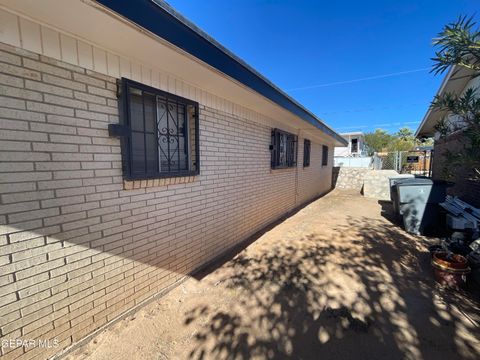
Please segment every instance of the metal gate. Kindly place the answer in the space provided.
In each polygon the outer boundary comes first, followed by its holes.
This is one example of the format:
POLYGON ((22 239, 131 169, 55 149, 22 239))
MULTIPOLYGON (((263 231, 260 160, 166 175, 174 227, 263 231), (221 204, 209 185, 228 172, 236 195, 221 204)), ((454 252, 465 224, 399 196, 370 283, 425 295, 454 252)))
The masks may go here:
POLYGON ((399 151, 387 152, 378 152, 374 153, 373 162, 373 168, 376 170, 394 170, 402 174, 409 174, 427 176, 431 176, 431 168, 433 151, 429 149, 427 150, 399 151))

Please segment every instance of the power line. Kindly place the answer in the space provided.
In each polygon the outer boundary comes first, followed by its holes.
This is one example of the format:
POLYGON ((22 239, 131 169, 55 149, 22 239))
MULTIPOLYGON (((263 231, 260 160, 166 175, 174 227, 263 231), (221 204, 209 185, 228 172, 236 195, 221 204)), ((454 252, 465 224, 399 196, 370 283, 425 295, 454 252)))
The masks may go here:
POLYGON ((379 106, 372 106, 365 108, 352 109, 335 111, 320 112, 318 113, 324 116, 327 115, 346 113, 351 113, 366 112, 378 110, 382 110, 396 108, 400 108, 416 106, 425 106, 430 104, 429 102, 426 102, 422 103, 400 104, 387 105, 379 106))
POLYGON ((421 122, 419 121, 412 121, 408 122, 392 122, 386 123, 368 124, 356 125, 339 127, 335 127, 337 130, 344 129, 344 130, 349 129, 356 129, 377 128, 392 128, 402 126, 418 124, 421 122))
POLYGON ((364 81, 378 79, 391 77, 418 72, 424 71, 431 70, 431 68, 418 68, 420 69, 415 69, 398 72, 396 72, 385 74, 372 76, 368 77, 349 80, 344 81, 340 81, 322 84, 312 85, 307 86, 288 89, 285 91, 292 91, 305 90, 325 87, 339 85, 352 83, 364 81))

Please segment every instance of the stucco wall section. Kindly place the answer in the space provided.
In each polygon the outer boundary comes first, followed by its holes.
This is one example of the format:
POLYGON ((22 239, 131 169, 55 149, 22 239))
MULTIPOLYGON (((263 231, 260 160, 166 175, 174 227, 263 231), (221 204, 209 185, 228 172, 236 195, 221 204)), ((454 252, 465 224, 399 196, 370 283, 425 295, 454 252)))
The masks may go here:
POLYGON ((2 359, 46 357, 78 341, 90 333, 161 291, 302 203, 331 189, 332 144, 318 144, 312 138, 311 167, 303 169, 303 146, 299 146, 298 168, 271 171, 270 164, 271 119, 263 118, 257 122, 232 113, 214 109, 200 102, 200 139, 201 161, 200 175, 178 184, 164 182, 126 191, 121 172, 120 140, 108 137, 107 125, 118 122, 115 78, 6 45, 0 44, 0 319, 0 339, 59 339, 59 348, 2 348, 2 359), (321 145, 330 145, 329 166, 321 167, 321 145))

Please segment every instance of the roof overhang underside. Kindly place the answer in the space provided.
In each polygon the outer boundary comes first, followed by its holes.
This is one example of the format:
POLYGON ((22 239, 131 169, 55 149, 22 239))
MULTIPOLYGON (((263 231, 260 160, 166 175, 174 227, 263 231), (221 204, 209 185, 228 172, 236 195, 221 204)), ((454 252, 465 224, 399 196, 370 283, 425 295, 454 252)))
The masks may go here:
POLYGON ((316 141, 339 146, 345 145, 345 140, 337 133, 247 65, 205 35, 191 24, 187 26, 185 22, 178 19, 179 15, 162 2, 167 9, 150 0, 127 1, 57 0, 27 1, 0 0, 0 7, 42 25, 53 29, 116 55, 129 60, 146 68, 156 69, 165 74, 206 92, 206 96, 210 94, 256 112, 270 119, 273 126, 282 126, 288 131, 299 131, 306 137, 316 141))
POLYGON ((309 124, 320 130, 333 139, 338 146, 346 143, 341 136, 293 99, 282 91, 244 62, 226 49, 182 16, 174 11, 168 4, 160 0, 138 0, 134 1, 122 0, 97 0, 97 2, 107 7, 120 15, 181 49, 233 79, 237 81, 293 114, 309 124))
MULTIPOLYGON (((457 67, 451 67, 445 76, 439 89, 437 92, 436 96, 441 96, 447 93, 461 94, 464 90, 468 83, 472 78, 473 72, 465 68, 457 67)), ((430 107, 424 117, 421 123, 416 131, 415 136, 419 138, 426 137, 433 137, 436 131, 434 126, 447 115, 447 111, 441 111, 430 107)))

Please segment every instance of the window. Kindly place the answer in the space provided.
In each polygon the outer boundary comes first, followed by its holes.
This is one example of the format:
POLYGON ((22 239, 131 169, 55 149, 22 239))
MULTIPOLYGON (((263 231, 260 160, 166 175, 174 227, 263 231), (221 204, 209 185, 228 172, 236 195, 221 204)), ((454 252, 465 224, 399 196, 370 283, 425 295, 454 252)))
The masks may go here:
POLYGON ((297 136, 287 132, 277 129, 272 130, 271 161, 271 168, 273 169, 293 167, 296 166, 297 156, 297 136))
POLYGON ((132 179, 142 179, 194 175, 199 174, 199 143, 198 120, 198 103, 122 78, 121 97, 121 120, 123 170, 125 178, 132 179))
POLYGON ((310 154, 311 144, 310 140, 306 139, 304 141, 303 164, 304 165, 302 166, 307 167, 310 165, 310 154))
POLYGON ((328 146, 323 145, 322 148, 322 166, 327 166, 328 164, 328 150, 329 150, 328 146))
POLYGON ((351 153, 357 153, 358 151, 358 140, 359 139, 355 138, 351 140, 351 153))

